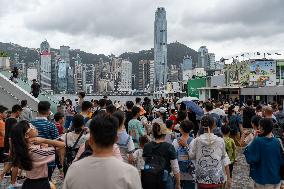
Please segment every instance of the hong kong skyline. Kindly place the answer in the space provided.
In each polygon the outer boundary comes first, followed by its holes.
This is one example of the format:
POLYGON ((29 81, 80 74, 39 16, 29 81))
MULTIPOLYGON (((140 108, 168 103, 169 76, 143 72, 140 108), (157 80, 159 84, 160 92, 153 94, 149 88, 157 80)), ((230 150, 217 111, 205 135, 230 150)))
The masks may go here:
POLYGON ((283 13, 284 5, 280 0, 264 1, 266 0, 253 0, 249 1, 241 0, 233 0, 228 3, 223 0, 210 1, 210 0, 193 1, 181 0, 177 1, 161 0, 155 2, 148 0, 140 0, 134 1, 126 0, 116 1, 106 0, 102 1, 98 0, 93 1, 87 0, 77 1, 57 0, 53 0, 46 2, 42 1, 28 0, 23 2, 18 0, 1 0, 1 3, 6 5, 0 7, 0 23, 3 29, 0 32, 0 42, 12 42, 23 46, 32 47, 38 47, 41 41, 47 39, 52 47, 57 48, 61 45, 68 45, 73 48, 81 49, 89 52, 96 53, 113 54, 118 55, 124 52, 136 51, 153 48, 153 34, 154 30, 153 25, 155 15, 154 12, 157 7, 162 6, 167 10, 168 30, 168 43, 178 41, 196 50, 202 45, 206 45, 210 50, 216 54, 216 57, 233 55, 244 52, 283 52, 284 48, 280 45, 284 43, 284 27, 280 24, 284 19, 283 13))

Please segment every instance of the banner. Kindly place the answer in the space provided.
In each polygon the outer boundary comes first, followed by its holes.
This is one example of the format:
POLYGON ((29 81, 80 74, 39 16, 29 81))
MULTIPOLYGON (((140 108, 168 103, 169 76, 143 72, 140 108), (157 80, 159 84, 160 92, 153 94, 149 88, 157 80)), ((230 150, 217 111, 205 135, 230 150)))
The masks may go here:
POLYGON ((252 60, 250 63, 250 74, 249 79, 252 86, 262 87, 267 86, 275 86, 276 84, 276 62, 273 60, 252 60))

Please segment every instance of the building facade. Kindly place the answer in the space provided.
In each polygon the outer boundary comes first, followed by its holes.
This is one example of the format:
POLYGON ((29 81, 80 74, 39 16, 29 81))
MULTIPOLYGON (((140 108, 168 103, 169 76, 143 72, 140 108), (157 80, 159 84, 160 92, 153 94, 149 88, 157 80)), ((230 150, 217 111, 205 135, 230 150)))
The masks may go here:
POLYGON ((208 66, 208 48, 207 50, 206 46, 201 46, 198 51, 198 61, 197 68, 202 68, 206 69, 208 66))
POLYGON ((154 87, 154 61, 148 60, 143 60, 139 61, 139 65, 138 71, 139 69, 138 76, 138 90, 143 91, 152 91, 154 87))
POLYGON ((65 92, 66 94, 67 90, 67 66, 66 62, 62 59, 60 59, 57 63, 57 92, 62 93, 60 92, 65 92))
POLYGON ((51 59, 50 46, 49 44, 46 40, 42 42, 40 46, 40 81, 41 89, 46 90, 51 90, 51 59))
POLYGON ((181 64, 182 80, 185 81, 186 81, 192 77, 193 64, 192 59, 191 57, 187 56, 185 58, 184 56, 183 63, 181 64))
POLYGON ((206 70, 216 70, 217 68, 216 62, 215 59, 215 54, 213 53, 208 53, 208 64, 206 70))
POLYGON ((166 13, 165 8, 161 7, 158 7, 155 13, 154 32, 154 53, 155 73, 155 88, 159 90, 162 87, 167 84, 167 32, 167 26, 166 13))
POLYGON ((121 78, 119 83, 118 90, 119 91, 130 92, 128 91, 132 90, 132 63, 130 61, 126 60, 122 60, 121 65, 121 78))

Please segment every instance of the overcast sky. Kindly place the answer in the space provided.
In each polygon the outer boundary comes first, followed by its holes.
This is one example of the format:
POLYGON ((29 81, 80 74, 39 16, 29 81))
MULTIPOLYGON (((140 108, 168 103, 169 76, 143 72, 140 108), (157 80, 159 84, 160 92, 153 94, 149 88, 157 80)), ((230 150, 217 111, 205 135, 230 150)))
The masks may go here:
POLYGON ((168 43, 178 41, 196 50, 202 45, 206 45, 210 52, 214 52, 218 58, 222 56, 226 57, 244 52, 284 52, 284 4, 283 0, 170 0, 50 0, 46 1, 40 0, 0 0, 0 4, 6 6, 0 6, 0 41, 16 43, 28 47, 39 47, 42 40, 47 39, 52 47, 57 48, 61 45, 68 45, 73 49, 78 48, 87 52, 108 54, 112 53, 117 55, 126 51, 136 51, 153 48, 153 27, 155 11, 158 6, 164 6, 167 12, 168 30, 168 43))

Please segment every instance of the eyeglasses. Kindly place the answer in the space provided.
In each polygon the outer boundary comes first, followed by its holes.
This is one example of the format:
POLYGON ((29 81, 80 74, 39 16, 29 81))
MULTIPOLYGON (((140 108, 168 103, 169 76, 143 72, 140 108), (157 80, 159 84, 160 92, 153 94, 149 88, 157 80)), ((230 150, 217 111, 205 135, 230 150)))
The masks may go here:
POLYGON ((31 124, 29 124, 29 128, 26 132, 25 135, 26 135, 32 130, 37 129, 31 124))

